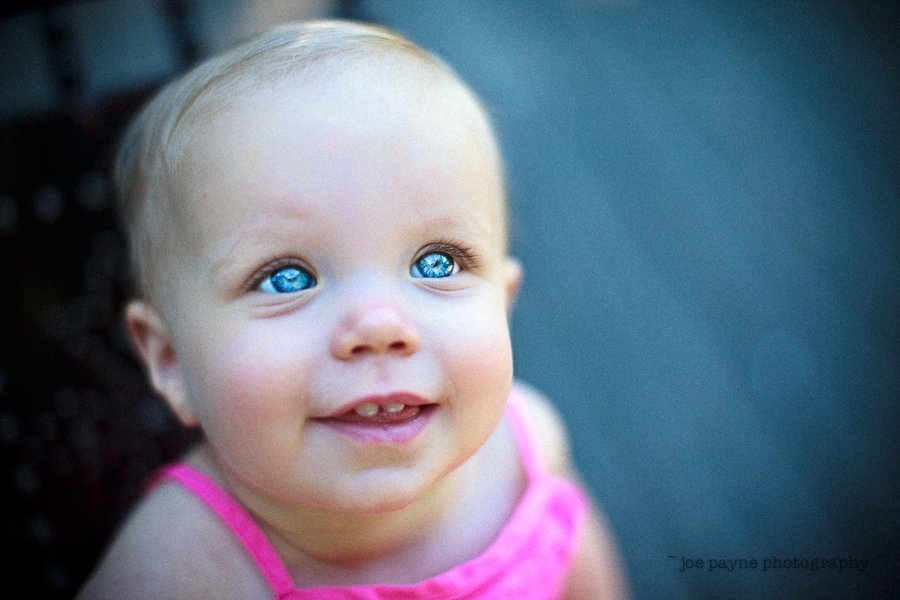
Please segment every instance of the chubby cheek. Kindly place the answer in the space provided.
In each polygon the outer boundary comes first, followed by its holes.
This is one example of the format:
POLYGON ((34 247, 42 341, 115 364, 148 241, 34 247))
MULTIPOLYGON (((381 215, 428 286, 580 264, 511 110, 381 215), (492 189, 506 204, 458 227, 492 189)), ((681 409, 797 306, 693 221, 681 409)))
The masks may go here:
POLYGON ((302 415, 305 408, 304 386, 304 373, 297 359, 303 355, 300 349, 290 347, 291 340, 267 338, 264 331, 250 334, 239 329, 221 331, 216 340, 197 353, 198 388, 193 398, 199 405, 201 423, 208 438, 224 452, 246 452, 246 446, 258 447, 261 441, 275 437, 279 429, 296 427, 298 415, 302 415))
POLYGON ((502 414, 512 381, 513 371, 512 351, 505 311, 491 308, 481 311, 474 311, 461 321, 463 325, 446 330, 449 342, 445 350, 445 361, 456 392, 457 401, 466 405, 461 407, 475 420, 487 427, 502 414))

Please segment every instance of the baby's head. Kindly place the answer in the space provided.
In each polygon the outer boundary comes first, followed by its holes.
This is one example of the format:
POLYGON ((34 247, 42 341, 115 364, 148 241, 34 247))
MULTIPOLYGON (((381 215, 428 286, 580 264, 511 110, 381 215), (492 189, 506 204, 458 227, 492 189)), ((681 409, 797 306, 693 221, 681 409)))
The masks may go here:
POLYGON ((507 313, 519 281, 519 266, 508 257, 503 172, 494 133, 476 96, 445 65, 405 40, 382 29, 340 22, 283 26, 202 65, 168 87, 140 115, 122 147, 118 181, 142 299, 129 304, 125 318, 153 385, 185 424, 201 426, 220 474, 245 502, 260 497, 358 513, 393 509, 420 498, 481 447, 499 422, 513 377, 507 313))
MULTIPOLYGON (((256 91, 299 78, 312 86, 349 70, 363 69, 387 81, 402 76, 418 78, 423 86, 438 86, 471 106, 472 127, 480 128, 495 162, 499 184, 503 184, 502 163, 490 122, 478 99, 452 69, 435 56, 392 31, 377 26, 341 21, 318 21, 283 25, 269 30, 197 66, 162 89, 131 123, 119 146, 114 170, 119 212, 128 236, 134 293, 162 306, 171 268, 180 259, 185 233, 182 227, 185 205, 191 201, 183 194, 184 161, 196 129, 216 114, 256 91)), ((503 226, 506 235, 505 194, 501 194, 503 226)), ((356 95, 359 91, 348 88, 345 92, 356 95)), ((297 106, 297 112, 308 108, 297 106)))

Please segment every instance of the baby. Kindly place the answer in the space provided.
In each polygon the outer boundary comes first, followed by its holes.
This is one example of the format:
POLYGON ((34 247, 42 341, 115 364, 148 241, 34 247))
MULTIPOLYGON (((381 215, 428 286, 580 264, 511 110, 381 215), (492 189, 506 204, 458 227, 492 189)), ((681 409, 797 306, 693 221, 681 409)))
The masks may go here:
POLYGON ((627 591, 611 537, 570 471, 563 427, 546 400, 513 379, 508 317, 521 278, 520 265, 508 255, 502 161, 492 128, 476 96, 445 64, 396 34, 379 27, 336 21, 281 25, 203 64, 163 89, 141 113, 123 139, 116 171, 122 208, 139 289, 125 311, 126 324, 152 384, 184 425, 201 429, 204 440, 178 463, 162 469, 81 592, 83 598, 619 598, 627 591))

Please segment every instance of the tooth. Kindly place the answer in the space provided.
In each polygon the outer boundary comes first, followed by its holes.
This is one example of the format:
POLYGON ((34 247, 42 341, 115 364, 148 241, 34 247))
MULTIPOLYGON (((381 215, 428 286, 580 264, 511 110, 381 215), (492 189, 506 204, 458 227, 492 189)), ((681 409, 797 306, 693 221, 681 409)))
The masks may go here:
POLYGON ((405 409, 405 404, 399 403, 391 403, 383 406, 383 410, 387 413, 391 414, 395 414, 400 412, 405 409))
POLYGON ((374 403, 365 403, 356 407, 355 411, 358 415, 366 417, 372 417, 378 414, 380 408, 374 403))

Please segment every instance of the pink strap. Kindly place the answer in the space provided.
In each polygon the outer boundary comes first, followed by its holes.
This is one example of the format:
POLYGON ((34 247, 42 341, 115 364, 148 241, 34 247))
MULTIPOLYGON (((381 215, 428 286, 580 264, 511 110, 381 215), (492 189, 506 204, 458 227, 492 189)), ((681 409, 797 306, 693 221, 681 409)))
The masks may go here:
POLYGON ((277 552, 265 534, 241 506, 215 482, 192 465, 185 463, 180 463, 163 467, 157 480, 167 477, 176 480, 191 491, 208 505, 229 527, 239 539, 248 552, 275 593, 277 598, 292 593, 294 589, 293 581, 277 552))

